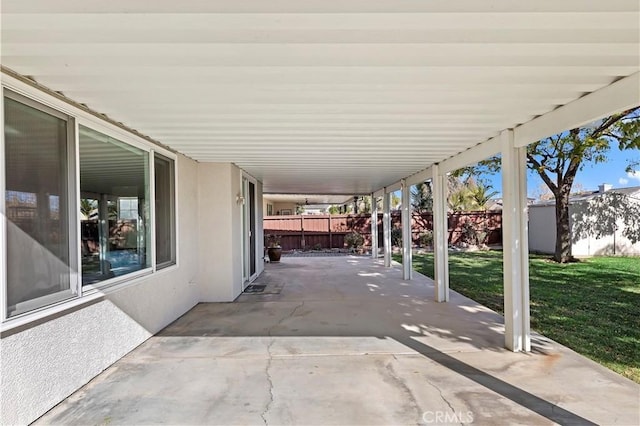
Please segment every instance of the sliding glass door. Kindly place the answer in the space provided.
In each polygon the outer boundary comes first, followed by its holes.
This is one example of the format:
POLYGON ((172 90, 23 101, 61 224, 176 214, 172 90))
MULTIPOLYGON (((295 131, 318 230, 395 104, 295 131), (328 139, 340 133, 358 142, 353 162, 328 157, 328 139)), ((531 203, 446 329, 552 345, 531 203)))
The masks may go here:
POLYGON ((256 265, 257 256, 256 255, 256 190, 255 183, 243 176, 242 187, 242 191, 243 203, 242 207, 243 229, 242 235, 243 241, 243 280, 245 286, 255 278, 257 270, 256 265))

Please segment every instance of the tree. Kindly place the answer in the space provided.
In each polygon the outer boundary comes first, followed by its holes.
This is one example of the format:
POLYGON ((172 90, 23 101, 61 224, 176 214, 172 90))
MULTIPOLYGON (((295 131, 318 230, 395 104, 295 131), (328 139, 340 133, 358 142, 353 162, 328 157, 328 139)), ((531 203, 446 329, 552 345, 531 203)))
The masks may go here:
MULTIPOLYGON (((577 172, 583 169, 586 164, 607 162, 607 152, 616 146, 621 150, 640 150, 640 106, 602 118, 582 128, 576 128, 530 144, 527 149, 527 165, 540 176, 553 195, 555 201, 556 235, 554 258, 557 262, 564 263, 572 261, 571 246, 571 235, 569 209, 569 199, 577 172)), ((464 169, 465 173, 475 174, 498 171, 500 166, 499 156, 478 163, 478 167, 469 167, 464 169)), ((630 171, 638 165, 638 160, 630 160, 626 171, 630 171)))
POLYGON ((339 214, 340 212, 340 210, 338 206, 332 205, 328 208, 328 213, 331 215, 339 214))
POLYGON ((556 229, 556 240, 554 258, 557 262, 565 263, 573 260, 571 252, 571 237, 569 207, 569 198, 577 172, 583 168, 585 164, 605 162, 607 154, 615 143, 620 150, 633 149, 640 149, 640 106, 604 118, 590 125, 580 128, 575 128, 557 135, 536 142, 530 145, 527 150, 527 161, 529 168, 536 171, 554 195, 555 201, 556 229))
POLYGON ((491 199, 493 197, 499 193, 496 191, 491 191, 492 186, 481 182, 474 182, 468 182, 467 186, 470 199, 476 210, 487 210, 487 205, 491 199))
POLYGON ((87 219, 89 219, 91 214, 97 207, 97 203, 95 200, 84 198, 83 197, 80 201, 80 213, 87 219))
POLYGON ((360 211, 360 213, 365 214, 370 214, 372 210, 371 201, 371 196, 363 196, 362 199, 362 205, 360 211))
POLYGON ((475 185, 475 181, 472 176, 457 175, 456 173, 449 175, 447 182, 448 190, 448 206, 451 211, 468 211, 475 210, 475 204, 470 187, 471 185, 475 185))
POLYGON ((470 210, 470 202, 468 190, 466 187, 461 187, 450 192, 447 200, 449 209, 454 212, 459 211, 466 211, 470 210))
POLYGON ((431 186, 429 182, 420 183, 411 188, 411 203, 413 210, 419 213, 428 212, 433 211, 433 198, 431 186))
POLYGON ((549 188, 545 183, 541 183, 541 185, 540 183, 534 192, 533 191, 533 195, 537 200, 544 201, 548 201, 553 199, 554 198, 553 194, 549 188))
POLYGON ((401 199, 394 191, 391 195, 390 205, 392 209, 396 210, 401 203, 401 199))

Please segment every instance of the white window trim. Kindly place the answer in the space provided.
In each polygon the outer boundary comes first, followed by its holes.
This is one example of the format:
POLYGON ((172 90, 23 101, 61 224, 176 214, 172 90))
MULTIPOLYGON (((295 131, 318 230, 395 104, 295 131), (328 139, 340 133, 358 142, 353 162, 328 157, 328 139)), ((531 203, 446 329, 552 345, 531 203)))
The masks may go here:
POLYGON ((128 273, 127 274, 111 278, 97 283, 89 284, 83 286, 83 294, 91 294, 97 291, 101 291, 107 288, 119 285, 124 283, 125 284, 129 281, 140 277, 149 275, 154 272, 152 267, 148 267, 143 269, 142 269, 128 273))
POLYGON ((150 228, 152 231, 150 234, 150 239, 151 267, 153 272, 157 272, 156 239, 156 220, 155 197, 155 154, 154 150, 150 150, 148 164, 149 169, 148 173, 149 177, 149 210, 150 228))
MULTIPOLYGON (((68 116, 74 131, 73 147, 75 158, 73 181, 68 189, 69 196, 74 198, 69 202, 75 205, 80 198, 79 126, 84 126, 147 152, 149 159, 151 238, 151 266, 135 272, 106 280, 97 285, 82 286, 82 278, 79 269, 75 274, 76 296, 8 318, 7 313, 6 237, 5 196, 0 197, 0 273, 0 332, 34 323, 92 301, 103 296, 140 283, 153 274, 170 272, 179 268, 179 233, 178 154, 168 150, 79 108, 9 75, 0 72, 0 152, 4 153, 5 146, 4 133, 4 92, 5 88, 34 101, 68 116), (156 271, 155 256, 155 204, 153 195, 155 191, 153 176, 154 170, 153 157, 154 151, 174 161, 174 209, 176 257, 176 263, 156 271)), ((68 220, 76 219, 76 226, 69 225, 70 238, 75 237, 76 255, 74 259, 78 268, 81 264, 81 249, 78 242, 81 231, 77 214, 68 220)), ((0 190, 4 195, 5 187, 5 162, 0 160, 0 190)), ((71 290, 74 291, 74 277, 72 277, 71 290)))
MULTIPOLYGON (((38 323, 51 317, 55 318, 58 314, 73 310, 73 308, 89 303, 97 299, 103 298, 119 291, 123 289, 133 287, 142 283, 154 275, 150 267, 145 270, 125 276, 129 279, 124 279, 125 277, 118 277, 109 280, 112 284, 100 288, 96 288, 85 292, 83 297, 75 297, 71 299, 62 301, 25 313, 17 315, 0 324, 0 334, 16 328, 26 326, 33 323, 38 323)), ((165 269, 157 273, 163 273, 165 269)))
MULTIPOLYGON (((95 125, 91 122, 83 119, 76 119, 78 129, 81 126, 99 132, 120 142, 128 144, 145 152, 148 158, 147 162, 149 169, 147 175, 149 179, 149 189, 150 229, 152 229, 150 241, 151 247, 147 247, 147 250, 150 255, 152 261, 151 266, 132 272, 122 276, 112 278, 92 284, 86 285, 82 285, 82 274, 78 272, 79 280, 80 294, 91 292, 96 289, 100 289, 111 286, 122 281, 128 281, 130 276, 132 280, 141 274, 147 274, 151 272, 155 272, 155 224, 154 220, 155 210, 155 205, 153 195, 153 160, 151 157, 153 154, 152 147, 147 143, 142 143, 138 140, 133 138, 123 138, 118 134, 110 133, 109 126, 99 125, 95 125)), ((79 133, 76 137, 77 149, 77 161, 76 168, 78 183, 80 186, 80 163, 79 158, 80 154, 79 137, 79 133)), ((80 244, 76 244, 78 247, 78 255, 81 260, 81 255, 80 244)), ((78 263, 78 269, 79 271, 82 263, 78 263)), ((79 200, 79 191, 77 200, 79 200)), ((81 221, 77 220, 78 224, 81 221)))
MULTIPOLYGON (((77 298, 83 298, 82 274, 80 269, 82 264, 81 235, 81 221, 76 213, 75 228, 75 235, 78 240, 76 244, 75 262, 76 268, 74 272, 75 278, 75 283, 77 291, 77 298)), ((80 179, 80 172, 79 167, 80 163, 79 142, 79 127, 78 120, 74 119, 74 153, 75 155, 73 167, 75 188, 74 189, 74 198, 78 203, 81 198, 80 179)), ((3 315, 2 319, 7 319, 3 315)), ((0 188, 4 189, 4 186, 0 188)))
MULTIPOLYGON (((173 161, 173 192, 174 200, 173 213, 174 219, 175 259, 174 263, 166 262, 160 265, 166 265, 158 270, 157 265, 155 247, 155 232, 154 232, 152 237, 154 246, 153 264, 154 272, 167 270, 179 265, 178 253, 179 249, 178 244, 178 234, 179 230, 178 221, 178 186, 177 188, 178 182, 177 178, 178 174, 177 170, 178 164, 177 156, 171 153, 171 155, 167 155, 166 151, 154 148, 151 153, 152 159, 151 167, 153 175, 153 195, 152 199, 155 205, 155 153, 173 161)), ((155 230, 155 208, 154 208, 152 213, 153 215, 153 229, 155 230)))
POLYGON ((0 135, 0 152, 3 156, 3 161, 0 161, 0 189, 2 192, 0 199, 0 288, 0 322, 7 318, 7 292, 6 243, 6 181, 5 183, 6 170, 4 158, 5 150, 4 95, 4 87, 0 85, 0 124, 1 128, 0 135))

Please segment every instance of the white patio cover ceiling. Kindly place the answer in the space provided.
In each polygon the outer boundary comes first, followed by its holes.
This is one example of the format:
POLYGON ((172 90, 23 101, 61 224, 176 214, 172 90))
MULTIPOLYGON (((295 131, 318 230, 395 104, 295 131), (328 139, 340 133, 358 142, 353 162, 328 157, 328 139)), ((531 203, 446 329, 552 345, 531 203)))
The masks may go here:
POLYGON ((2 0, 2 65, 86 105, 199 161, 233 162, 263 182, 265 191, 283 193, 369 193, 497 135, 501 130, 514 127, 640 70, 639 0, 458 0, 242 0, 197 1, 135 0, 2 0))

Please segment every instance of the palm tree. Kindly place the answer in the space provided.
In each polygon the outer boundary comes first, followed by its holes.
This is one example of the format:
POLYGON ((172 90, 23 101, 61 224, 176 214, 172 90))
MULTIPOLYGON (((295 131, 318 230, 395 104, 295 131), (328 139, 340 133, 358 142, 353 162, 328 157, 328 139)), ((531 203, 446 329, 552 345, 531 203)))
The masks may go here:
POLYGON ((97 205, 96 200, 84 198, 82 198, 80 202, 80 211, 83 216, 88 220, 91 214, 94 210, 95 210, 97 205))
POLYGON ((492 187, 491 185, 486 185, 482 182, 476 183, 468 186, 469 197, 475 206, 474 207, 478 210, 487 210, 487 206, 492 197, 493 197, 499 193, 496 191, 491 191, 492 187))

